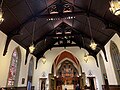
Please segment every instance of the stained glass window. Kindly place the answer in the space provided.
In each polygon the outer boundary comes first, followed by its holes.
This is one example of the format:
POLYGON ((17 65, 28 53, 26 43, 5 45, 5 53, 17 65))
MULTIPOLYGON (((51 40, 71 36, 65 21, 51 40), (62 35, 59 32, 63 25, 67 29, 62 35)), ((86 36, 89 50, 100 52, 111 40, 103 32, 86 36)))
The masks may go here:
POLYGON ((13 51, 11 61, 9 69, 8 77, 8 81, 7 86, 10 87, 14 86, 15 84, 16 76, 17 70, 18 66, 17 68, 18 64, 19 54, 18 53, 18 49, 17 48, 13 51))

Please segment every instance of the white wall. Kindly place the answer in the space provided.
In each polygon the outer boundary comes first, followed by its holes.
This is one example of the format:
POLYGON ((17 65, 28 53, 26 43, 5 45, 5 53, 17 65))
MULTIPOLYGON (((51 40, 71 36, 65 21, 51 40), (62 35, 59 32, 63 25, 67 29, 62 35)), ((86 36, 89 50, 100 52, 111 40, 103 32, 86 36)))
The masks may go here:
MULTIPOLYGON (((19 46, 21 53, 21 61, 20 72, 18 85, 19 87, 22 86, 26 86, 27 82, 28 68, 29 65, 28 65, 31 55, 29 55, 28 60, 28 61, 27 65, 24 65, 25 62, 26 50, 19 45, 15 42, 12 40, 11 41, 8 47, 8 48, 7 52, 5 56, 3 56, 3 53, 6 41, 7 36, 3 33, 0 31, 0 52, 1 50, 0 55, 0 87, 6 87, 8 75, 10 63, 13 50, 17 47, 19 46), (24 84, 20 84, 22 83, 22 78, 26 78, 25 81, 25 83, 24 84)), ((34 61, 36 61, 35 59, 34 61)))
POLYGON ((36 69, 34 73, 35 73, 34 76, 34 80, 33 78, 34 82, 33 80, 34 84, 32 84, 36 86, 35 89, 35 90, 39 90, 39 78, 42 78, 42 73, 45 72, 46 74, 46 78, 47 78, 49 73, 51 73, 51 71, 52 65, 57 55, 59 55, 63 50, 67 50, 71 52, 74 56, 76 56, 79 61, 80 65, 81 63, 82 71, 86 73, 86 76, 90 76, 88 74, 90 73, 87 73, 91 70, 93 75, 91 75, 96 77, 96 81, 97 85, 96 87, 100 89, 98 90, 102 90, 101 87, 102 79, 100 78, 101 76, 100 72, 100 68, 97 67, 95 59, 91 56, 89 57, 89 61, 87 63, 83 60, 84 54, 86 51, 83 49, 78 48, 80 47, 72 47, 70 48, 65 48, 67 49, 61 48, 53 48, 52 50, 48 50, 45 54, 45 56, 47 60, 45 64, 42 63, 40 59, 38 63, 38 68, 36 69))
POLYGON ((108 62, 106 62, 104 55, 102 51, 100 52, 104 60, 103 59, 105 66, 108 79, 109 85, 118 85, 117 81, 114 70, 111 57, 110 52, 110 42, 111 40, 115 42, 119 50, 120 50, 120 39, 118 35, 116 33, 105 46, 106 54, 108 62))
MULTIPOLYGON (((35 69, 36 62, 36 58, 34 56, 34 68, 33 83, 34 87, 35 85, 35 90, 39 90, 39 78, 43 78, 42 74, 43 74, 44 71, 46 75, 45 77, 48 78, 48 74, 52 72, 51 71, 52 65, 54 61, 58 54, 59 55, 63 50, 67 50, 69 51, 78 59, 80 64, 82 68, 82 71, 85 72, 86 76, 89 76, 89 71, 93 72, 92 73, 92 76, 95 76, 96 80, 96 82, 98 90, 102 90, 101 87, 102 83, 103 84, 101 72, 99 67, 97 67, 95 59, 91 56, 89 56, 89 61, 86 63, 83 59, 85 52, 88 53, 87 51, 78 47, 69 47, 65 49, 63 48, 52 48, 52 50, 48 50, 45 54, 47 60, 45 64, 42 63, 40 59, 38 62, 38 67, 39 68, 35 69)), ((6 41, 6 35, 1 32, 0 33, 0 42, 1 40, 0 47, 0 79, 0 85, 1 87, 5 87, 6 86, 8 74, 10 62, 12 53, 15 48, 19 46, 21 51, 21 65, 20 69, 19 84, 18 86, 20 87, 22 86, 26 86, 27 82, 28 69, 29 63, 30 60, 32 55, 30 54, 29 53, 28 60, 28 61, 26 65, 24 65, 25 61, 26 54, 26 50, 19 45, 15 42, 12 40, 9 45, 7 54, 4 56, 3 57, 3 52, 6 41), (23 84, 21 84, 22 80, 22 78, 25 78, 25 83, 23 84)), ((110 85, 117 85, 117 82, 115 76, 111 59, 110 54, 109 47, 110 42, 108 42, 105 47, 107 55, 108 62, 107 62, 104 60, 106 70, 108 76, 108 80, 110 85)), ((112 40, 116 43, 117 43, 118 48, 120 49, 120 40, 118 35, 116 33, 111 40, 112 40)), ((104 56, 101 50, 100 52, 104 59, 104 56)), ((48 80, 47 78, 47 82, 48 84, 48 80)), ((88 82, 87 80, 86 82, 88 82)))

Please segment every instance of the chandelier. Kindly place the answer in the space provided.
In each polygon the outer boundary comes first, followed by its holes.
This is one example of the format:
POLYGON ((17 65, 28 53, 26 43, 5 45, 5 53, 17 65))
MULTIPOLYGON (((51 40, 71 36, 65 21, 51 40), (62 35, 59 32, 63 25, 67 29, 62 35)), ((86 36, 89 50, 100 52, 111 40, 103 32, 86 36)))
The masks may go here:
POLYGON ((110 3, 110 8, 109 8, 112 13, 116 15, 120 15, 120 1, 118 0, 112 0, 110 3))
POLYGON ((30 53, 33 53, 35 49, 34 42, 33 44, 34 38, 34 33, 36 21, 35 21, 33 26, 32 39, 32 43, 29 48, 30 53))
POLYGON ((97 46, 97 44, 93 41, 95 40, 91 39, 91 42, 89 46, 90 46, 92 50, 95 50, 97 46))
POLYGON ((32 45, 30 45, 29 49, 30 53, 33 53, 35 49, 35 47, 33 43, 32 45))
POLYGON ((3 17, 3 13, 2 8, 3 0, 2 1, 0 5, 0 24, 4 21, 3 17))

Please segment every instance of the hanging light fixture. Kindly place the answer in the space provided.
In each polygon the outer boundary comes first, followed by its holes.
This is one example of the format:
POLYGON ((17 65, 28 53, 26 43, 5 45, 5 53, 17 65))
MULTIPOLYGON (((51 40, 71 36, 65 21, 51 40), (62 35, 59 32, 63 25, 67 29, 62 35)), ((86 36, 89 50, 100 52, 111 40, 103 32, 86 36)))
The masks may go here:
POLYGON ((32 43, 29 48, 30 53, 33 53, 35 49, 34 42, 33 44, 34 38, 34 33, 36 21, 35 21, 33 26, 32 39, 32 43))
POLYGON ((110 8, 109 9, 112 13, 116 15, 120 15, 120 1, 118 0, 111 0, 110 4, 110 8))
POLYGON ((88 54, 85 53, 84 58, 83 58, 86 63, 87 63, 88 59, 88 54))
POLYGON ((89 45, 92 50, 95 50, 97 46, 97 45, 93 39, 92 34, 90 22, 89 18, 86 19, 88 19, 88 23, 90 31, 91 38, 90 45, 89 45))
POLYGON ((4 21, 3 17, 3 13, 2 8, 3 0, 2 1, 0 5, 0 24, 4 21))
POLYGON ((33 53, 35 49, 34 44, 32 44, 29 48, 30 53, 33 53))
POLYGON ((46 62, 46 58, 43 54, 42 61, 42 63, 45 64, 46 62))
POLYGON ((92 38, 90 43, 89 47, 90 46, 92 50, 95 50, 97 46, 97 45, 92 38))

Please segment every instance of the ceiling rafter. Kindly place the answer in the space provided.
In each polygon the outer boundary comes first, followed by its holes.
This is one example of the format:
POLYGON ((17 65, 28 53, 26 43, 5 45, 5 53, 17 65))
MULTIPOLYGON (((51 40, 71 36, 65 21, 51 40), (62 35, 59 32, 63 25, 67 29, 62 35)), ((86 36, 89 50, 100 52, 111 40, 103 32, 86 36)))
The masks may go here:
MULTIPOLYGON (((48 17, 50 16, 46 15, 48 16, 44 15, 40 15, 40 13, 41 13, 47 9, 47 8, 51 6, 50 4, 48 7, 44 9, 39 13, 36 14, 32 16, 23 23, 19 25, 23 26, 22 27, 27 23, 30 21, 32 21, 30 20, 34 18, 34 16, 38 17, 42 17, 40 18, 44 17, 46 17, 44 16, 48 17), (41 16, 38 16, 39 15, 41 16)), ((88 12, 92 15, 90 16, 93 16, 101 20, 106 23, 108 20, 105 20, 99 16, 91 12, 88 12)), ((76 7, 85 11, 85 12, 88 11, 82 8, 80 8, 80 7, 75 5, 75 7, 76 7)), ((19 32, 19 29, 15 28, 17 29, 13 30, 14 31, 18 30, 19 32)), ((84 12, 76 12, 80 14, 84 12)), ((52 3, 53 6, 54 3, 56 2, 52 3)), ((68 2, 71 4, 73 3, 68 2)), ((50 15, 51 18, 52 15, 50 15)), ((75 14, 74 12, 73 14, 75 14)), ((69 15, 69 14, 68 13, 68 15, 69 15)), ((54 16, 54 15, 53 14, 53 16, 54 16)), ((117 24, 117 26, 118 26, 118 25, 117 24)), ((19 28, 19 27, 18 26, 18 28, 19 28)))
MULTIPOLYGON (((100 31, 96 31, 98 32, 108 37, 110 37, 108 35, 100 31)), ((91 26, 91 29, 95 31, 97 30, 91 26)), ((80 23, 83 23, 79 21, 80 20, 74 19, 80 23)), ((86 26, 88 26, 88 24, 86 23, 83 24, 86 26)), ((87 23, 87 18, 86 21, 87 23)))
MULTIPOLYGON (((115 26, 115 27, 113 27, 113 28, 115 28, 115 29, 117 32, 120 32, 120 25, 111 21, 106 19, 104 17, 102 17, 99 15, 92 12, 91 11, 87 12, 87 10, 81 7, 76 5, 73 6, 81 10, 85 11, 86 14, 86 16, 91 16, 96 18, 103 22, 108 28, 112 28, 112 27, 109 27, 109 24, 111 24, 111 26, 113 25, 113 26, 115 26), (117 27, 117 29, 115 27, 117 27), (119 31, 118 30, 119 30, 119 31)), ((65 1, 71 4, 73 4, 67 1, 65 1)))
POLYGON ((29 0, 25 0, 25 2, 27 5, 33 17, 34 13, 28 1, 29 0))
MULTIPOLYGON (((13 30, 10 31, 12 32, 8 32, 7 37, 8 37, 6 41, 6 42, 3 54, 5 56, 6 55, 9 44, 12 38, 17 35, 20 35, 20 32, 23 27, 28 31, 24 25, 25 24, 27 24, 27 22, 32 21, 34 20, 31 20, 35 18, 33 14, 30 18, 31 19, 27 19, 25 22, 21 23, 18 19, 17 17, 13 12, 8 6, 4 1, 4 3, 5 5, 10 12, 16 19, 19 23, 21 25, 17 27, 13 30)), ((39 14, 41 14, 43 12, 49 7, 53 4, 56 2, 54 2, 46 8, 40 11, 39 14)), ((30 34, 29 31, 28 34, 30 34)), ((24 47, 26 46, 22 46, 24 47)), ((30 8, 30 7, 29 6, 29 8, 30 8)), ((25 49, 26 49, 27 48, 25 48, 25 49)))
MULTIPOLYGON (((57 14, 56 15, 41 15, 42 12, 43 12, 52 5, 56 2, 53 3, 46 8, 44 9, 40 12, 30 17, 29 19, 28 19, 24 23, 20 24, 20 26, 16 28, 15 30, 12 31, 17 31, 17 30, 20 31, 18 30, 19 27, 22 27, 25 26, 25 24, 26 24, 31 21, 31 19, 35 18, 35 17, 38 17, 38 18, 43 18, 43 17, 55 17, 56 16, 56 17, 60 17, 57 14)), ((68 16, 68 15, 78 15, 78 14, 80 15, 80 14, 85 14, 87 10, 84 9, 80 7, 75 5, 75 7, 76 7, 82 10, 85 10, 81 12, 73 12, 73 13, 63 14, 63 16, 68 16)), ((89 12, 90 13, 90 16, 96 17, 98 19, 104 22, 104 24, 106 24, 107 25, 108 24, 108 27, 109 27, 108 20, 104 20, 102 17, 99 16, 99 15, 97 15, 91 12, 89 12), (107 23, 107 24, 106 24, 107 23)), ((118 27, 118 25, 114 24, 116 26, 118 27)), ((112 24, 113 22, 111 23, 109 20, 110 23, 112 24)), ((71 4, 70 2, 69 3, 71 4)), ((110 28, 111 28, 111 27, 110 28)), ((114 28, 114 27, 113 28, 114 28)))
MULTIPOLYGON (((111 34, 111 32, 112 32, 115 33, 112 31, 110 29, 110 33, 106 34, 101 32, 102 31, 97 31, 97 30, 93 28, 92 31, 94 31, 94 29, 99 36, 97 37, 95 37, 95 43, 96 41, 98 45, 96 51, 91 50, 89 46, 88 45, 91 38, 91 37, 88 32, 84 32, 83 30, 79 30, 79 28, 75 27, 78 25, 74 26, 73 24, 76 24, 81 25, 85 28, 87 25, 85 21, 85 24, 77 22, 82 17, 79 16, 82 15, 83 15, 87 17, 91 17, 98 19, 98 22, 105 24, 106 28, 105 29, 109 28, 111 29, 115 29, 116 32, 120 32, 119 22, 120 21, 115 18, 115 22, 112 22, 112 21, 114 18, 116 16, 111 16, 111 15, 112 14, 107 13, 107 9, 103 11, 105 12, 101 14, 97 14, 91 11, 93 9, 89 8, 91 7, 91 2, 93 6, 92 0, 88 0, 88 2, 89 4, 87 9, 81 8, 81 6, 77 4, 75 4, 75 0, 74 0, 74 4, 69 2, 68 1, 70 0, 65 1, 69 4, 78 9, 76 11, 75 13, 73 9, 73 12, 69 13, 62 13, 62 15, 56 14, 49 14, 49 13, 48 8, 52 5, 48 6, 47 5, 47 1, 45 0, 46 6, 44 4, 44 9, 37 13, 34 13, 34 9, 28 0, 25 0, 24 4, 28 6, 27 10, 31 12, 30 17, 23 17, 27 19, 22 23, 20 18, 18 18, 15 13, 15 12, 12 11, 13 9, 10 8, 11 11, 8 11, 13 15, 10 17, 13 17, 14 15, 14 21, 15 19, 17 23, 18 22, 19 25, 14 28, 12 26, 13 30, 8 30, 8 27, 5 28, 7 30, 6 32, 8 35, 5 47, 4 55, 7 51, 7 50, 10 40, 13 39, 24 48, 27 50, 26 55, 25 65, 27 63, 27 59, 29 52, 29 45, 28 45, 31 39, 28 37, 30 37, 33 35, 27 31, 26 36, 19 40, 17 37, 13 37, 17 35, 18 35, 23 36, 21 35, 20 35, 20 31, 24 29, 21 28, 26 28, 27 26, 29 27, 30 25, 25 25, 28 23, 32 22, 34 18, 38 18, 36 19, 38 20, 42 18, 46 18, 46 20, 43 24, 47 22, 49 24, 45 25, 47 27, 48 30, 45 30, 47 28, 45 28, 43 29, 46 31, 44 31, 40 28, 42 27, 40 23, 40 26, 37 24, 38 26, 35 32, 36 32, 36 37, 37 37, 34 42, 37 48, 36 48, 37 50, 32 54, 35 55, 37 58, 37 63, 39 59, 48 49, 50 49, 54 47, 60 47, 77 46, 82 47, 86 49, 95 59, 97 59, 96 57, 97 53, 102 49, 105 55, 106 60, 107 62, 106 54, 104 46, 107 42, 109 38, 110 39, 113 34, 111 34), (60 35, 55 35, 54 31, 58 29, 54 28, 54 24, 58 23, 56 20, 58 19, 54 19, 54 21, 50 21, 48 19, 50 18, 62 18, 59 20, 64 19, 67 23, 71 23, 72 21, 72 26, 70 26, 70 29, 76 32, 69 35, 65 35, 68 36, 67 39, 68 39, 70 38, 68 37, 73 35, 74 37, 69 39, 73 39, 72 40, 72 42, 76 42, 76 44, 72 43, 72 44, 68 42, 67 44, 65 43, 62 44, 58 43, 60 45, 55 45, 58 39, 54 38, 55 37, 64 38, 61 40, 66 40, 65 36, 64 35, 66 34, 60 35), (64 17, 68 17, 69 16, 74 16, 81 17, 79 18, 73 18, 73 20, 68 20, 64 17), (111 18, 112 17, 113 17, 113 19, 111 20, 109 20, 105 17, 108 15, 110 15, 111 18), (85 43, 85 47, 82 42, 82 38, 85 38, 86 42, 85 43), (102 33, 103 39, 102 37, 103 41, 98 38, 102 33), (44 40, 48 41, 47 42, 43 48, 42 45, 44 45, 44 40), (45 34, 37 34, 37 32, 41 33, 41 32, 45 34), (25 44, 23 40, 27 41, 25 44), (55 29, 50 29, 52 27, 55 29), (48 14, 44 14, 44 13, 48 13, 48 14), (74 21, 77 20, 76 22, 74 21), (104 38, 105 36, 105 40, 104 38), (18 39, 18 43, 17 41, 18 39)), ((2 26, 2 24, 7 26, 6 23, 7 22, 5 22, 1 24, 2 26)), ((56 4, 56 1, 52 3, 52 4, 56 4)), ((8 25, 10 23, 9 21, 8 25)), ((97 25, 96 29, 98 27, 97 25)), ((65 29, 63 28, 62 28, 63 30, 65 29)), ((108 32, 109 32, 109 31, 105 31, 108 32)), ((42 2, 44 2, 43 0, 42 2)), ((7 16, 6 14, 5 16, 7 16)), ((43 22, 39 22, 41 23, 43 22)), ((4 29, 4 27, 2 28, 4 29)), ((85 20, 85 17, 84 18, 85 20)))

